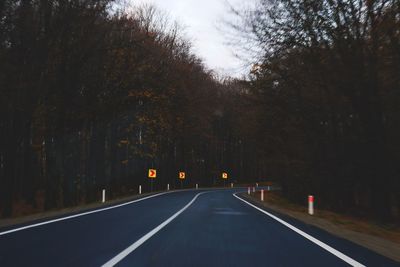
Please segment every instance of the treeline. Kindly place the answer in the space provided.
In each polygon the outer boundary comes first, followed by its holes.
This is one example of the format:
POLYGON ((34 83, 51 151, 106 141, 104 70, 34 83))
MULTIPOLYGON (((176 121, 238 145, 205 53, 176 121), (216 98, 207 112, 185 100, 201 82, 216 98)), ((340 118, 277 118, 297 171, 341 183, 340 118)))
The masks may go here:
POLYGON ((315 194, 318 206, 338 211, 372 217, 382 220, 399 219, 400 215, 400 33, 400 2, 396 0, 373 0, 369 1, 339 0, 316 1, 312 0, 258 0, 256 6, 245 11, 233 11, 242 20, 232 28, 247 37, 250 44, 256 44, 260 55, 258 65, 254 65, 250 92, 259 102, 257 114, 258 121, 257 128, 263 135, 259 140, 260 164, 273 171, 274 177, 282 183, 284 195, 296 202, 304 203, 307 194, 315 194))
POLYGON ((243 20, 241 24, 230 26, 252 46, 257 45, 259 59, 248 80, 222 79, 204 66, 201 60, 191 52, 191 46, 177 25, 152 6, 132 7, 123 11, 115 1, 69 0, 0 1, 0 214, 5 217, 98 201, 103 187, 112 198, 137 192, 138 185, 149 191, 148 168, 157 168, 157 176, 154 189, 165 189, 168 182, 173 189, 179 187, 178 171, 186 171, 187 177, 183 186, 207 186, 222 185, 221 171, 229 172, 229 182, 247 183, 261 181, 273 181, 281 184, 284 196, 303 204, 308 194, 315 194, 318 207, 385 220, 398 220, 400 204, 400 108, 400 3, 396 0, 363 1, 343 0, 316 1, 310 0, 259 0, 255 9, 234 12, 243 20))
POLYGON ((169 182, 172 187, 179 186, 178 171, 187 171, 187 178, 183 186, 193 186, 196 182, 205 187, 221 183, 220 172, 228 169, 231 160, 226 139, 231 129, 225 128, 224 88, 229 85, 224 84, 192 53, 190 44, 182 35, 179 26, 152 6, 132 7, 123 11, 115 1, 68 0, 26 0, 22 1, 1 1, 0 8, 0 213, 4 217, 75 205, 99 200, 101 189, 106 188, 109 198, 136 192, 139 184, 149 191, 148 168, 155 168, 159 171, 153 189, 164 189, 169 182))

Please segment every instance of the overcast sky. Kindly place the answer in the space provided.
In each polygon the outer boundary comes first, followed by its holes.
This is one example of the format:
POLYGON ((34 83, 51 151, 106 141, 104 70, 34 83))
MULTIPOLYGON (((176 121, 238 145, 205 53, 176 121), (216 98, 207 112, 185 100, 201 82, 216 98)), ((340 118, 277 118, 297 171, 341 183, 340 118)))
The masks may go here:
MULTIPOLYGON (((162 10, 167 12, 172 18, 185 26, 186 34, 192 42, 194 47, 194 53, 204 60, 208 68, 215 70, 219 73, 232 76, 240 76, 246 72, 243 68, 243 64, 233 55, 233 49, 226 45, 226 42, 219 29, 222 24, 222 19, 226 18, 229 14, 229 8, 226 4, 226 0, 130 0, 133 4, 144 3, 152 3, 162 10)), ((230 3, 239 3, 244 1, 236 0, 229 0, 230 3)))

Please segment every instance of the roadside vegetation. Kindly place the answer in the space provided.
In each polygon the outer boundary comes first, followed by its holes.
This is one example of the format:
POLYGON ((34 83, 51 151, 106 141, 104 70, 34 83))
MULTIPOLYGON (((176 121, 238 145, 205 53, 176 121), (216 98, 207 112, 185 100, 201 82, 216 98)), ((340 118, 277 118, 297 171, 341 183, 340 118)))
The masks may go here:
POLYGON ((231 42, 249 51, 253 49, 255 61, 250 88, 257 105, 253 106, 257 115, 252 118, 257 121, 258 145, 255 149, 258 165, 265 169, 268 178, 276 179, 282 186, 284 196, 295 203, 303 203, 308 194, 314 194, 319 200, 320 207, 339 212, 370 217, 380 220, 399 222, 400 216, 400 112, 400 2, 396 0, 372 0, 368 1, 342 0, 316 1, 310 0, 257 0, 255 6, 239 9, 232 7, 232 13, 237 19, 236 23, 230 24, 232 32, 237 32, 231 42))
POLYGON ((74 206, 99 200, 104 187, 111 198, 137 192, 138 184, 147 193, 151 187, 146 173, 150 167, 158 170, 153 190, 165 189, 167 182, 173 188, 180 187, 178 171, 186 171, 184 186, 207 186, 222 185, 221 172, 228 172, 228 182, 243 183, 272 181, 281 185, 283 196, 293 202, 302 204, 307 194, 314 194, 324 209, 386 221, 398 222, 400 218, 400 109, 400 5, 398 0, 347 1, 279 0, 258 0, 256 6, 245 9, 231 8, 236 21, 229 24, 236 48, 255 52, 254 57, 246 59, 255 65, 246 79, 224 78, 209 70, 194 53, 180 26, 153 6, 124 6, 112 0, 34 0, 0 2, 0 210, 1 218, 74 206))
POLYGON ((198 183, 202 186, 222 185, 221 172, 226 170, 234 180, 251 180, 259 176, 254 170, 252 177, 245 173, 244 161, 251 165, 255 157, 245 142, 234 136, 232 131, 235 127, 233 111, 241 98, 246 82, 224 79, 207 69, 199 58, 191 52, 191 44, 185 37, 180 26, 154 6, 125 6, 115 1, 72 0, 68 1, 45 0, 5 1, 0 2, 0 213, 2 217, 16 216, 45 210, 58 209, 98 201, 101 197, 101 189, 106 188, 108 199, 137 192, 139 184, 145 193, 151 190, 147 172, 150 167, 158 170, 153 190, 165 189, 168 182, 174 188, 180 186, 178 171, 186 171, 187 177, 183 186, 193 186, 198 183), (241 166, 240 170, 233 166, 241 166))

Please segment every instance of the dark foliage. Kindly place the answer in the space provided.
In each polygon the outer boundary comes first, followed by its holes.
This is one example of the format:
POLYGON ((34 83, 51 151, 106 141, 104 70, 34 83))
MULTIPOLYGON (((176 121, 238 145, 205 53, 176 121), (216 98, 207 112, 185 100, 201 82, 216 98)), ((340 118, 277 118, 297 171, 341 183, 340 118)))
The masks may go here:
POLYGON ((220 182, 220 171, 224 166, 226 150, 224 140, 226 133, 220 133, 218 127, 223 127, 222 86, 191 52, 189 43, 180 36, 179 27, 172 23, 152 6, 137 7, 130 15, 115 12, 115 5, 110 1, 68 1, 33 0, 29 1, 1 1, 0 12, 0 209, 2 216, 19 215, 23 213, 65 207, 98 200, 101 189, 106 188, 110 198, 136 192, 139 184, 147 191, 150 183, 147 177, 147 169, 153 167, 158 169, 158 176, 153 189, 164 189, 169 182, 172 188, 179 184, 178 171, 187 171, 187 177, 184 186, 193 186, 195 182, 207 187, 220 182))
POLYGON ((262 52, 257 66, 252 72, 250 81, 218 80, 191 51, 190 44, 181 37, 179 27, 173 25, 152 7, 135 8, 130 15, 116 12, 113 1, 77 1, 26 0, 24 1, 0 1, 0 213, 5 217, 24 213, 71 206, 99 200, 103 187, 113 197, 137 192, 138 184, 149 190, 148 168, 155 167, 158 171, 154 189, 164 189, 167 183, 179 188, 178 171, 186 171, 185 187, 198 183, 203 186, 222 185, 221 172, 227 171, 232 182, 276 181, 282 185, 284 194, 290 199, 302 203, 310 193, 316 195, 318 205, 338 211, 373 217, 382 220, 398 219, 400 202, 399 164, 400 160, 399 125, 400 47, 400 3, 396 0, 362 1, 260 0, 256 9, 239 15, 244 19, 245 28, 235 26, 236 30, 248 29, 262 52))
POLYGON ((307 194, 316 194, 319 205, 338 211, 371 216, 380 220, 398 219, 400 202, 400 145, 398 141, 399 132, 400 68, 400 2, 396 0, 329 0, 325 1, 303 0, 259 0, 256 9, 236 13, 242 19, 243 25, 234 29, 246 32, 257 45, 262 55, 253 72, 252 93, 261 101, 259 117, 261 124, 257 126, 264 134, 260 151, 266 153, 263 165, 272 170, 279 169, 275 177, 282 183, 285 195, 295 201, 304 203, 307 194))

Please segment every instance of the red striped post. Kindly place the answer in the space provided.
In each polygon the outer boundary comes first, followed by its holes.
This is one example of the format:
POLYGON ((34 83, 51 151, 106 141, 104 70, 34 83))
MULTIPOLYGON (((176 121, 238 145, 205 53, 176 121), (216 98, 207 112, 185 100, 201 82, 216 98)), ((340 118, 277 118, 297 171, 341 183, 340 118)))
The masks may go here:
POLYGON ((313 195, 309 195, 308 198, 308 213, 311 215, 315 214, 314 213, 314 197, 313 195))

